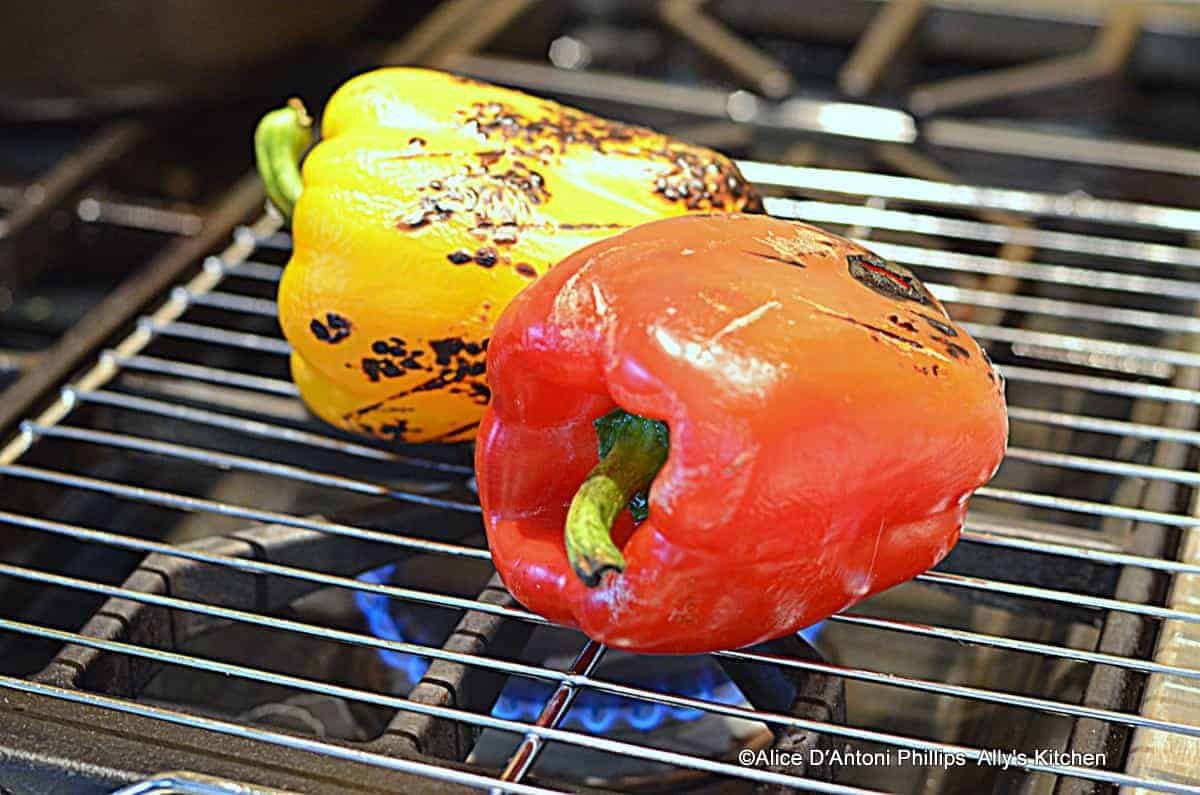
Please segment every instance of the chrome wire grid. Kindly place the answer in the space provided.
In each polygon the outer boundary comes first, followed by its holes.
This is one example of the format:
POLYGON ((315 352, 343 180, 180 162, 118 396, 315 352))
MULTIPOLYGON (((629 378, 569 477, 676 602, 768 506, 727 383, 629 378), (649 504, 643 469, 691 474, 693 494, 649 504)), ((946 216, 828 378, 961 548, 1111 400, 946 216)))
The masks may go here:
MULTIPOLYGON (((976 499, 960 546, 1048 557, 1060 563, 1197 576, 1200 563, 1135 554, 1106 528, 1114 519, 1187 530, 1200 522, 1178 507, 1200 479, 1187 465, 1062 452, 1054 442, 1069 432, 1188 449, 1200 444, 1192 415, 1171 412, 1200 405, 1194 302, 1200 298, 1200 251, 1183 244, 1200 229, 1200 211, 1075 197, 972 187, 867 173, 744 162, 746 176, 779 195, 767 201, 770 213, 846 227, 881 254, 919 269, 932 290, 960 317, 976 317, 979 309, 1006 310, 999 318, 1053 317, 1056 330, 968 320, 965 326, 991 349, 1008 384, 1014 444, 999 475, 976 499), (1077 482, 1111 489, 1108 500, 1026 490, 1015 476, 1032 468, 1061 470, 1077 482), (1095 233, 1061 232, 954 217, 961 208, 1008 211, 1027 219, 1069 219, 1095 225, 1095 233), (959 284, 955 275, 996 275, 1049 288, 1041 295, 959 284), (1119 483, 1173 484, 1180 492, 1168 506, 1127 499, 1119 483), (980 243, 1020 244, 1047 253, 1046 261, 1023 261, 973 253, 980 243), (1113 415, 1111 400, 1167 410, 1113 415), (888 232, 915 233, 924 244, 889 243, 888 232), (1087 264, 1061 265, 1054 254, 1082 255, 1087 264), (1088 412, 1093 397, 1105 395, 1104 411, 1088 412), (1064 285, 1074 289, 1072 300, 1052 296, 1064 285), (1147 293, 1167 303, 1144 309, 1147 293)), ((434 540, 406 527, 387 532, 271 509, 270 491, 290 482, 322 490, 330 504, 361 497, 414 503, 443 512, 478 513, 476 503, 397 480, 397 468, 463 481, 467 467, 393 453, 337 437, 304 415, 285 370, 289 346, 275 331, 273 294, 290 241, 271 215, 237 231, 231 244, 141 321, 0 451, 0 474, 8 490, 33 482, 65 498, 82 491, 189 515, 209 534, 227 533, 241 522, 261 522, 379 543, 453 559, 489 560, 482 547, 434 540), (163 470, 205 466, 255 477, 263 499, 242 503, 75 473, 64 445, 116 455, 151 455, 163 470), (125 416, 127 430, 115 432, 90 421, 96 407, 125 416), (244 455, 266 443, 270 456, 244 455), (215 350, 229 366, 211 364, 215 350)), ((525 781, 547 744, 577 746, 731 778, 819 792, 856 793, 872 789, 782 773, 561 726, 577 696, 585 690, 828 735, 846 743, 962 756, 974 762, 991 750, 869 725, 813 720, 611 682, 596 673, 606 649, 579 636, 577 657, 564 669, 404 642, 167 595, 142 592, 96 578, 73 576, 4 561, 0 576, 74 593, 114 598, 337 643, 405 653, 553 684, 556 689, 535 721, 515 720, 148 646, 93 637, 65 629, 0 618, 0 631, 396 709, 515 735, 523 739, 498 775, 405 758, 23 678, 0 676, 1 687, 494 791, 544 792, 525 781)), ((320 559, 298 566, 228 556, 149 539, 145 528, 116 526, 105 516, 92 527, 4 509, 3 525, 143 554, 164 555, 256 574, 542 625, 544 620, 516 607, 322 572, 320 559)), ((950 643, 987 650, 1003 662, 1027 657, 1169 677, 1194 689, 1200 667, 1099 650, 1090 642, 1043 642, 936 620, 915 600, 903 615, 872 611, 873 600, 831 620, 834 626, 876 635, 886 644, 950 643)), ((864 662, 838 664, 745 651, 728 651, 721 656, 1000 708, 1007 715, 1057 715, 1190 738, 1200 737, 1200 723, 955 681, 906 675, 864 662)), ((997 568, 980 573, 929 572, 897 590, 929 589, 1018 602, 1035 613, 1066 607, 1101 618, 1123 613, 1160 622, 1200 623, 1194 609, 1023 583, 1020 571, 997 568)), ((1122 771, 1118 759, 1103 768, 1039 761, 1032 757, 1017 764, 1031 776, 1043 774, 1167 792, 1200 792, 1196 784, 1122 771)))

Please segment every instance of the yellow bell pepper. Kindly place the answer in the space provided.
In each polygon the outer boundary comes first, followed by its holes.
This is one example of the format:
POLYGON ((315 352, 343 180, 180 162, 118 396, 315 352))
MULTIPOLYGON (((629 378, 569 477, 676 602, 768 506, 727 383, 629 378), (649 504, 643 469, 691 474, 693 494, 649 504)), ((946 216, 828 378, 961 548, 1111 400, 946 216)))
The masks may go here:
POLYGON ((646 129, 606 120, 554 102, 445 73, 413 68, 387 68, 361 75, 344 84, 329 101, 322 119, 322 139, 298 166, 310 138, 310 122, 298 100, 264 117, 256 133, 256 156, 271 199, 291 219, 294 245, 278 294, 281 326, 292 346, 291 373, 306 403, 318 416, 340 428, 382 439, 409 442, 471 440, 490 396, 483 370, 488 340, 494 322, 510 300, 540 274, 578 248, 649 220, 692 212, 755 210, 760 202, 730 159, 646 129))

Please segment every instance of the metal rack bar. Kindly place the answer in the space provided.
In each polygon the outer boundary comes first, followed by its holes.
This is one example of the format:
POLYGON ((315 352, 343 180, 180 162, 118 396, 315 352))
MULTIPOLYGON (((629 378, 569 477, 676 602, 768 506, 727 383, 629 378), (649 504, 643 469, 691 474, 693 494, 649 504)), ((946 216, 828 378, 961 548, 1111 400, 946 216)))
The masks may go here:
POLYGON ((1117 379, 1113 378, 1045 370, 1012 365, 1004 365, 996 368, 1006 380, 1062 387, 1143 399, 1152 399, 1167 402, 1190 404, 1200 404, 1200 390, 1117 379))
POLYGON ((742 160, 737 162, 744 176, 756 184, 784 188, 813 190, 835 194, 892 199, 976 210, 981 209, 1003 210, 1029 216, 1064 218, 1103 224, 1152 228, 1192 233, 1200 231, 1200 210, 1144 203, 1099 199, 1084 195, 1069 195, 1002 188, 972 186, 842 169, 829 169, 742 160))
POLYGON ((1200 300, 1200 282, 1164 277, 1154 277, 1115 271, 998 258, 981 255, 931 249, 876 240, 858 240, 879 255, 907 265, 960 272, 1007 276, 1029 281, 1091 289, 1154 295, 1190 301, 1200 300))
POLYGON ((208 366, 144 355, 134 355, 124 356, 108 351, 120 368, 164 375, 170 375, 218 384, 260 391, 293 398, 299 397, 299 391, 292 382, 208 366))
POLYGON ((1189 527, 1200 524, 1200 520, 1186 515, 1128 507, 1077 499, 1062 497, 1055 495, 1012 490, 987 486, 979 489, 975 492, 977 496, 1032 506, 1083 514, 1098 517, 1109 517, 1154 523, 1168 526, 1189 527))
POLYGON ((265 474, 366 495, 382 497, 463 512, 479 513, 478 505, 411 492, 347 477, 329 474, 306 468, 221 452, 217 450, 161 441, 130 435, 63 425, 45 426, 30 422, 22 424, 22 430, 37 436, 65 439, 132 451, 181 459, 205 465, 265 474))
POLYGON ((312 432, 280 425, 128 394, 103 390, 97 390, 86 393, 69 393, 72 400, 140 412, 216 427, 255 437, 290 442, 371 460, 415 466, 448 473, 467 475, 473 474, 473 467, 404 455, 312 432))
POLYGON ((1200 473, 1178 470, 1165 467, 1128 463, 1123 461, 1104 458, 1066 454, 1049 451, 1019 447, 1009 447, 1005 458, 1041 465, 1155 480, 1165 480, 1190 485, 1200 485, 1200 473))
POLYGON ((183 321, 159 322, 144 317, 141 322, 144 323, 148 332, 165 336, 183 338, 211 344, 217 344, 286 356, 291 353, 291 347, 283 339, 242 331, 235 331, 207 325, 183 321))
POLYGON ((937 237, 1023 246, 1039 249, 1190 268, 1200 268, 1200 249, 1118 238, 1016 226, 844 203, 770 197, 763 201, 771 214, 804 221, 842 226, 861 225, 877 229, 913 233, 937 237))
POLYGON ((1127 421, 1015 406, 1010 406, 1008 412, 1010 421, 1047 424, 1054 426, 1103 434, 1166 441, 1174 441, 1194 445, 1200 445, 1200 431, 1196 431, 1127 421))
POLYGON ((1095 563, 1118 566, 1134 566, 1179 574, 1200 574, 1200 565, 1165 559, 1069 544, 1056 543, 1014 535, 1019 529, 1008 525, 986 524, 982 525, 969 517, 961 539, 971 543, 978 543, 1045 554, 1076 558, 1095 563))
POLYGON ((1010 294, 960 287, 927 281, 930 291, 943 302, 1001 309, 1027 313, 1053 316, 1061 318, 1135 327, 1167 332, 1200 333, 1200 319, 1193 316, 1115 307, 1105 305, 1010 294))
MULTIPOLYGON (((555 727, 563 722, 580 691, 581 687, 564 677, 545 704, 536 721, 536 725, 544 727, 555 727)), ((542 738, 535 734, 526 734, 517 750, 512 754, 500 776, 500 780, 520 782, 531 771, 544 746, 542 738)), ((607 648, 590 639, 578 654, 567 672, 569 676, 581 680, 590 680, 596 671, 607 648)))
POLYGON ((199 294, 190 294, 186 288, 177 288, 185 300, 196 305, 217 308, 229 311, 239 312, 267 317, 274 319, 278 315, 276 303, 271 300, 215 290, 199 294))
POLYGON ((218 514, 263 523, 284 525, 362 540, 404 547, 418 546, 429 551, 442 551, 466 557, 489 558, 486 550, 437 543, 407 538, 373 530, 237 505, 230 503, 123 484, 41 468, 22 465, 0 465, 0 475, 104 493, 119 498, 133 500, 182 511, 218 514))
POLYGON ((960 325, 976 338, 991 341, 1058 348, 1065 350, 1112 357, 1164 363, 1177 366, 1190 367, 1200 366, 1200 353, 1137 344, 1109 341, 1099 338, 1035 331, 967 322, 963 321, 960 325))
POLYGON ((1068 592, 977 577, 972 577, 941 572, 927 572, 916 576, 915 580, 943 585, 1065 604, 1099 610, 1124 612, 1161 619, 1173 619, 1191 623, 1200 623, 1200 613, 1185 611, 1153 605, 1068 592))

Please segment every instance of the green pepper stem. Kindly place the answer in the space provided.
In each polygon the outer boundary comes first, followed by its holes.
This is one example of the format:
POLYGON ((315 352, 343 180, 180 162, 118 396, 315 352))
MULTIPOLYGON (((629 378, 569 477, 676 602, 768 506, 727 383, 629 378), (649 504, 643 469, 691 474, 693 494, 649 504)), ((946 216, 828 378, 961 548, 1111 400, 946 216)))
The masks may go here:
POLYGON ((568 559, 575 572, 588 587, 597 587, 606 571, 624 572, 626 559, 611 538, 612 525, 622 510, 647 489, 667 458, 669 447, 666 424, 628 413, 619 409, 595 421, 600 440, 600 460, 577 491, 570 505, 564 528, 565 545, 568 559))
POLYGON ((260 121, 256 129, 254 138, 257 169, 264 183, 269 199, 290 223, 294 206, 303 188, 300 170, 300 160, 312 139, 312 121, 299 98, 291 98, 285 107, 266 114, 260 121))

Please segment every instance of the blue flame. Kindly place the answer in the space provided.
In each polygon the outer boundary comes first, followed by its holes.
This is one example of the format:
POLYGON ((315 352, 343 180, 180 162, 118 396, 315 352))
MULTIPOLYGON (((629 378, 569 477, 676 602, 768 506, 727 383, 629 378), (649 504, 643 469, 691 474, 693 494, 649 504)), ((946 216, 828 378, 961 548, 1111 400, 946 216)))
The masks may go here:
MULTIPOLYGON (((394 614, 388 607, 388 597, 379 594, 360 591, 354 591, 354 598, 357 606, 366 619, 370 631, 374 636, 386 640, 403 642, 406 640, 401 627, 394 614)), ((428 660, 418 656, 380 648, 378 652, 382 660, 391 667, 404 673, 411 685, 415 685, 424 674, 429 665, 428 660)), ((372 584, 386 584, 391 581, 396 567, 394 563, 368 572, 357 578, 362 582, 372 584)))
MULTIPOLYGON (((595 733, 604 733, 626 727, 645 732, 651 731, 669 720, 688 722, 698 720, 706 713, 701 709, 669 705, 584 689, 580 691, 563 724, 595 733)), ((683 674, 660 674, 636 684, 648 690, 722 704, 736 705, 745 703, 739 689, 714 666, 693 673, 683 674)), ((494 705, 491 715, 506 720, 535 721, 555 689, 551 683, 510 676, 494 705)), ((372 634, 384 640, 406 642, 404 628, 390 608, 388 597, 374 593, 355 591, 355 603, 364 616, 372 634)), ((417 684, 429 666, 429 661, 421 656, 380 649, 379 656, 387 665, 403 674, 410 687, 417 684)), ((396 566, 392 564, 364 573, 358 579, 364 583, 383 584, 391 582, 396 566)), ((821 622, 800 632, 811 643, 825 623, 821 622)))

